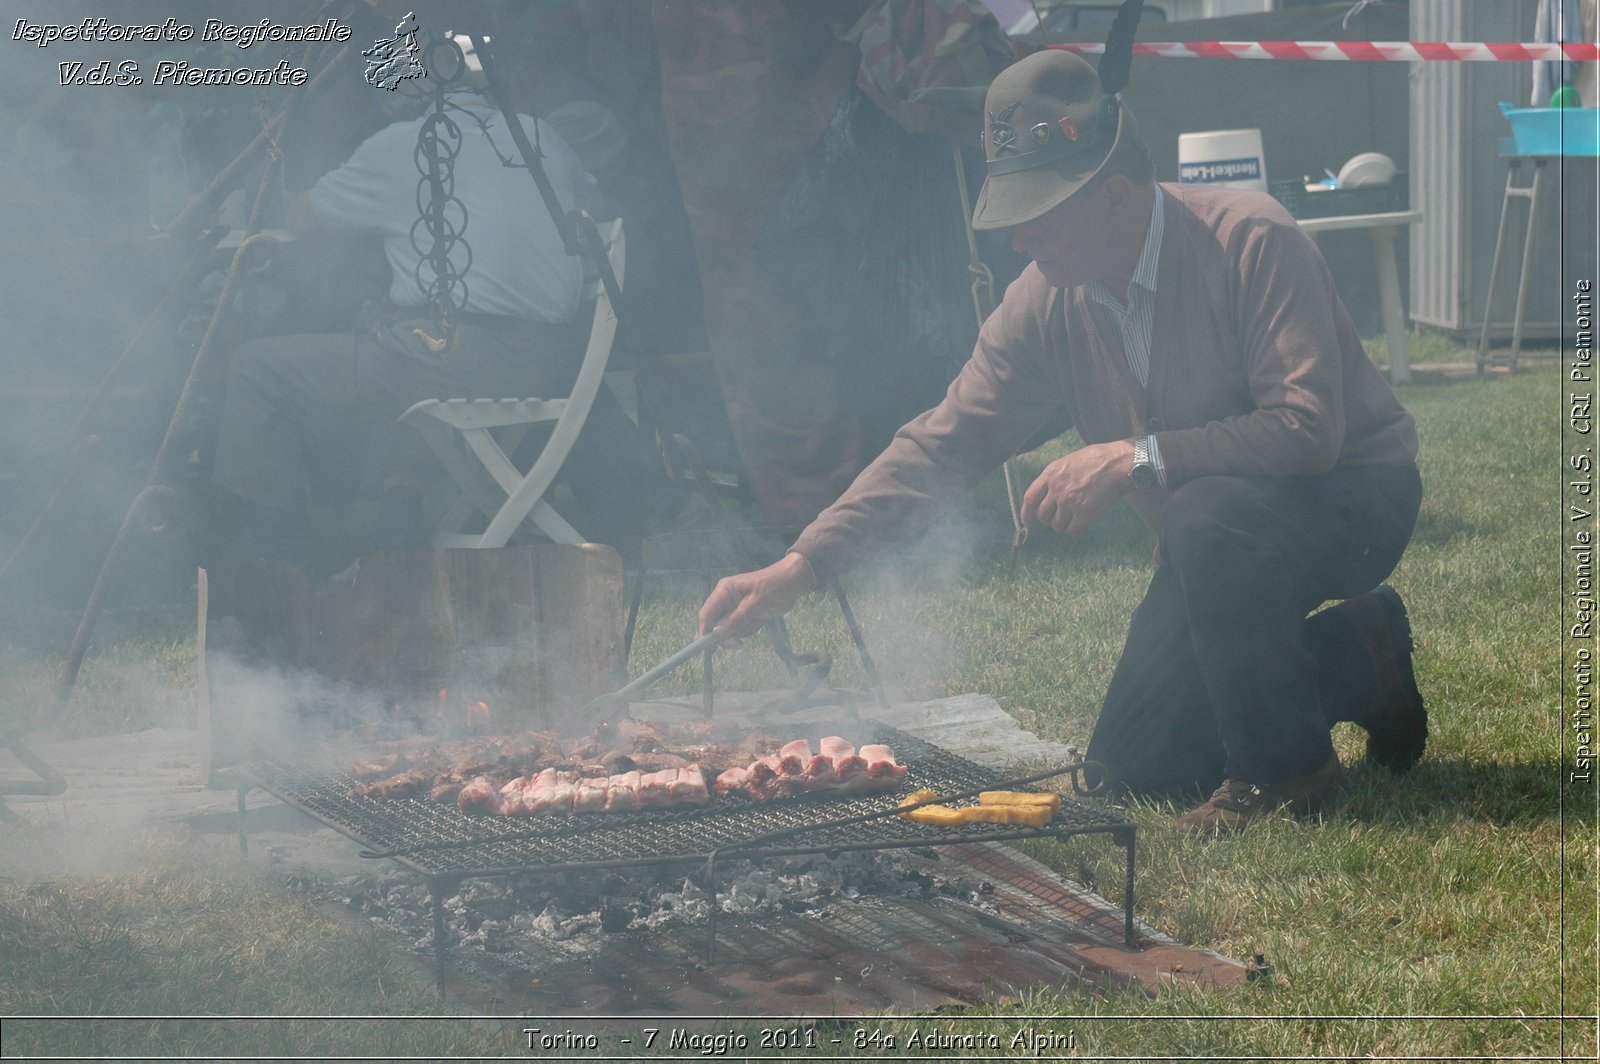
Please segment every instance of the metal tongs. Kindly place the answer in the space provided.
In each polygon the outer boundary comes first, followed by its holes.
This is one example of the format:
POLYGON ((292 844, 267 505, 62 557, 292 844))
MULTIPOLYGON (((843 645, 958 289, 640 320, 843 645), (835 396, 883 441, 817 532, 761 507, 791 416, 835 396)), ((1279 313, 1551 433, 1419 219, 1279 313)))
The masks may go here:
POLYGON ((690 659, 714 648, 724 637, 723 633, 714 631, 700 637, 668 657, 616 691, 599 696, 584 706, 576 718, 581 722, 598 723, 612 717, 625 717, 628 706, 633 697, 652 683, 690 659))

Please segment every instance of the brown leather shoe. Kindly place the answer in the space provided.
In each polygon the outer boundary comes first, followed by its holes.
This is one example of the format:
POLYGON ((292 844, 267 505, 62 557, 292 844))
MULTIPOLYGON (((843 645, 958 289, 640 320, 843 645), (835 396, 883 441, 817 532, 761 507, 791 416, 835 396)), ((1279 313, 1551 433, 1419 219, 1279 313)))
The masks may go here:
POLYGON ((1179 817, 1175 824, 1180 830, 1199 837, 1241 831, 1252 821, 1286 808, 1296 813, 1307 813, 1321 808, 1341 787, 1346 774, 1335 753, 1320 769, 1308 775, 1278 783, 1258 786, 1239 780, 1225 780, 1206 802, 1179 817))
POLYGON ((1421 759, 1426 746, 1428 726, 1426 709, 1412 669, 1413 640, 1408 615, 1399 593, 1386 584, 1338 606, 1362 631, 1384 692, 1366 719, 1356 722, 1368 732, 1367 759, 1397 773, 1405 773, 1421 759))

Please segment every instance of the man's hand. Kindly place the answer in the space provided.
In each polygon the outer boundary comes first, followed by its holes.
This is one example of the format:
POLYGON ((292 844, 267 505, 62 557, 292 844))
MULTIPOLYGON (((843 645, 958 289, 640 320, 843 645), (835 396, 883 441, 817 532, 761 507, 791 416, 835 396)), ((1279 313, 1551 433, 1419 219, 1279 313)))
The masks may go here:
POLYGON ((1072 536, 1079 536, 1105 511, 1132 488, 1130 477, 1133 461, 1133 441, 1122 441, 1084 446, 1048 465, 1026 490, 1021 507, 1021 518, 1026 527, 1038 522, 1072 536))
POLYGON ((791 552, 777 562, 762 569, 725 578, 718 582, 699 611, 699 632, 706 635, 717 627, 728 639, 736 639, 753 633, 765 622, 782 616, 804 595, 815 587, 816 579, 809 562, 803 555, 791 552))

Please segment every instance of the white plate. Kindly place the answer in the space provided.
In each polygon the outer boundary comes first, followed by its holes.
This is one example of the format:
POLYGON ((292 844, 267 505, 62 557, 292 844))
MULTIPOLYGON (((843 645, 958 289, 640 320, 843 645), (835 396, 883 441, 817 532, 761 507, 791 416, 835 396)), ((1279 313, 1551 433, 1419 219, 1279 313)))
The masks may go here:
POLYGON ((1345 188, 1388 184, 1394 177, 1397 171, 1396 164, 1389 156, 1376 152, 1366 152, 1353 157, 1344 164, 1338 175, 1338 187, 1345 188))

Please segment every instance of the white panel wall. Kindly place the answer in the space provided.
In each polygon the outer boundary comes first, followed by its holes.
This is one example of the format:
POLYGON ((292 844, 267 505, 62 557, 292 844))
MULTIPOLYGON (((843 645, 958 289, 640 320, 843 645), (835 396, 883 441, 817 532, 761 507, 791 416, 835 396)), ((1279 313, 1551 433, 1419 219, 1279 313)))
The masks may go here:
MULTIPOLYGON (((1498 153, 1499 139, 1510 134, 1497 101, 1526 106, 1533 78, 1529 63, 1412 63, 1411 96, 1412 200, 1426 215, 1411 237, 1410 308, 1412 320, 1475 340, 1482 323, 1508 165, 1498 153)), ((1595 160, 1575 159, 1547 164, 1535 235, 1524 334, 1529 339, 1555 339, 1567 304, 1562 277, 1595 276, 1595 160)), ((1411 0, 1411 38, 1432 41, 1532 41, 1536 0, 1411 0)), ((1514 296, 1514 276, 1502 278, 1493 313, 1494 335, 1509 336, 1514 296)), ((1507 242, 1520 251, 1527 201, 1512 202, 1507 242)), ((1520 184, 1531 179, 1532 163, 1524 163, 1520 184)), ((1502 265, 1503 274, 1515 264, 1509 255, 1502 265)))

